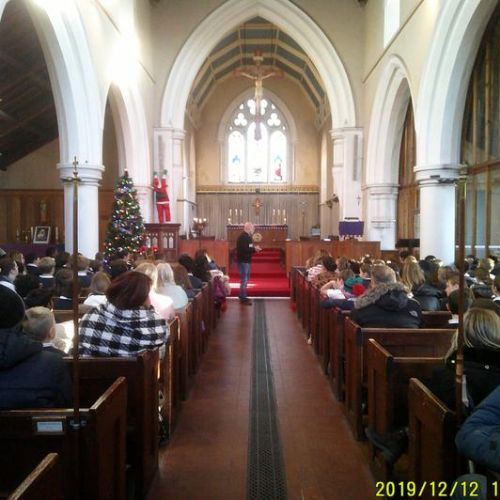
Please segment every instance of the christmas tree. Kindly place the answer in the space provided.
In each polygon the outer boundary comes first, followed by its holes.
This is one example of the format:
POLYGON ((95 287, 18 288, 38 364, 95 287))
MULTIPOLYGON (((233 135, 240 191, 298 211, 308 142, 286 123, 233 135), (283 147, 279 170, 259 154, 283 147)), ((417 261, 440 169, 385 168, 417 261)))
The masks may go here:
POLYGON ((112 210, 111 219, 108 225, 107 235, 105 245, 105 253, 108 258, 112 256, 117 252, 125 250, 131 253, 137 253, 143 242, 145 230, 143 220, 140 211, 140 207, 137 201, 136 194, 132 179, 128 175, 126 170, 124 174, 120 179, 117 184, 112 210))

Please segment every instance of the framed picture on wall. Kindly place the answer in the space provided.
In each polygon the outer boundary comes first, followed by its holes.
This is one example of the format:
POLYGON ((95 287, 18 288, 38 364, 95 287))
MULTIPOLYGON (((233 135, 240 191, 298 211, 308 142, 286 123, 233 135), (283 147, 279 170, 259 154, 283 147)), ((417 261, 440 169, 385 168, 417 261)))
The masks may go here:
POLYGON ((33 243, 36 244, 48 244, 50 240, 50 235, 51 227, 49 226, 36 226, 34 230, 33 243))

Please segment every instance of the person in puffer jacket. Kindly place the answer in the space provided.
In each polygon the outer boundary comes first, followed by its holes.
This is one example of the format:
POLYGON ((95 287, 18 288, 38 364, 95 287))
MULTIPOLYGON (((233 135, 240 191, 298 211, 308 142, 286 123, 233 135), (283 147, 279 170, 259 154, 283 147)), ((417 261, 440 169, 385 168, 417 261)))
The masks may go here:
POLYGON ((467 418, 457 435, 455 440, 459 453, 469 459, 476 463, 487 467, 497 472, 500 472, 500 386, 499 386, 485 398, 472 414, 467 418))
POLYGON ((396 282, 395 272, 387 266, 382 265, 372 267, 371 288, 357 299, 351 318, 355 322, 362 327, 397 328, 419 328, 422 324, 422 313, 420 305, 416 300, 409 298, 404 285, 396 282))
POLYGON ((61 356, 52 352, 42 350, 42 344, 30 339, 23 330, 22 325, 25 315, 24 305, 20 296, 6 287, 0 287, 0 410, 31 408, 46 408, 71 407, 72 403, 71 392, 71 381, 68 369, 65 365, 61 356))

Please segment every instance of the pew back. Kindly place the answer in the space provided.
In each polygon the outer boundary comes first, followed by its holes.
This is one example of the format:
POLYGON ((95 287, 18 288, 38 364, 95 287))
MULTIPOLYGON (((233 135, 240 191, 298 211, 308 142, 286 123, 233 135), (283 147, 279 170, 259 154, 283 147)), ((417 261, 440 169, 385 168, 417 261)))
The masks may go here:
MULTIPOLYGON (((409 445, 410 465, 409 480, 414 481, 419 484, 442 481, 451 481, 457 476, 456 465, 456 451, 454 441, 456 429, 456 415, 441 401, 418 379, 412 378, 409 385, 409 445)), ((426 489, 424 498, 433 498, 430 489, 426 489)))
POLYGON ((80 491, 80 497, 86 499, 125 499, 125 448, 127 385, 125 378, 119 378, 108 387, 90 407, 80 409, 80 416, 85 425, 81 426, 76 436, 73 424, 73 409, 33 409, 4 411, 0 412, 0 491, 13 491, 29 471, 34 469, 47 453, 58 453, 61 459, 64 497, 69 498, 77 497, 76 491, 80 491), (79 458, 78 476, 75 473, 76 452, 79 458))
POLYGON ((450 347, 452 337, 456 330, 449 329, 445 330, 433 329, 400 329, 362 328, 349 319, 345 319, 345 369, 346 389, 345 408, 348 420, 357 439, 363 439, 362 420, 362 390, 367 381, 367 363, 366 352, 368 339, 372 338, 396 355, 407 357, 411 356, 436 357, 443 357, 450 347))
MULTIPOLYGON (((83 404, 94 399, 110 382, 118 377, 126 377, 128 385, 127 422, 127 459, 135 473, 137 495, 145 495, 158 468, 159 423, 158 402, 159 387, 158 376, 159 355, 158 350, 150 350, 142 353, 136 357, 124 358, 113 357, 91 358, 81 358, 79 362, 81 400, 83 404)), ((70 358, 65 358, 66 362, 70 362, 70 358)))

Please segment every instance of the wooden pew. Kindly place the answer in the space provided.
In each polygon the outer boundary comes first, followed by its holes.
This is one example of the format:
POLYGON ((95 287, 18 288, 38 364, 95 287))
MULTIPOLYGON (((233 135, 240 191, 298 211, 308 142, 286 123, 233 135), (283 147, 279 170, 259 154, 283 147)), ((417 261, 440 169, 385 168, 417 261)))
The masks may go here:
POLYGON ((24 480, 8 498, 8 500, 62 500, 63 496, 62 491, 62 479, 60 459, 58 453, 49 453, 24 480))
POLYGON ((204 283, 201 291, 202 297, 202 305, 203 303, 202 312, 202 353, 206 352, 208 345, 208 339, 210 335, 212 330, 211 319, 211 311, 215 306, 213 300, 210 304, 209 283, 204 283))
POLYGON ((298 268, 296 275, 296 291, 297 297, 296 306, 296 310, 299 321, 303 321, 304 316, 305 312, 305 298, 306 276, 306 272, 305 268, 298 268))
POLYGON ((308 288, 309 294, 309 309, 310 313, 309 326, 309 331, 308 333, 312 343, 315 353, 320 356, 322 355, 322 348, 320 336, 320 295, 319 290, 315 285, 310 284, 308 288))
POLYGON ((373 338, 389 350, 393 347, 397 347, 403 356, 411 356, 415 353, 420 356, 437 357, 444 356, 450 347, 454 329, 395 329, 373 328, 362 328, 349 319, 345 319, 345 383, 346 387, 345 404, 346 415, 357 440, 364 439, 363 430, 362 391, 367 382, 367 371, 366 348, 369 338, 373 338))
POLYGON ((338 308, 331 308, 329 315, 329 328, 330 338, 329 342, 330 350, 330 374, 333 391, 335 396, 338 401, 343 401, 345 397, 345 360, 344 345, 345 341, 344 328, 345 319, 350 316, 351 311, 345 311, 338 308))
POLYGON ((0 413, 0 492, 13 491, 20 484, 27 472, 34 469, 47 453, 58 453, 61 460, 64 498, 74 498, 78 490, 82 499, 125 499, 125 448, 127 385, 125 378, 119 378, 106 388, 91 405, 81 408, 80 415, 85 424, 79 429, 79 438, 77 447, 75 432, 72 427, 73 417, 73 409, 33 409, 4 411, 0 413), (76 483, 73 467, 77 450, 80 458, 78 483, 76 483))
POLYGON ((203 297, 201 291, 192 299, 193 307, 191 330, 190 328, 192 339, 192 356, 194 370, 197 371, 201 359, 202 353, 203 321, 203 297))
POLYGON ((183 313, 178 315, 179 321, 176 367, 178 371, 178 382, 179 394, 182 400, 187 399, 190 388, 190 366, 193 362, 191 358, 192 354, 192 345, 193 341, 192 336, 192 326, 190 316, 193 304, 189 303, 186 309, 183 313))
POLYGON ((320 308, 319 311, 319 343, 320 347, 319 351, 320 363, 324 374, 328 376, 328 372, 330 361, 330 338, 331 334, 330 329, 332 325, 332 309, 320 308))
MULTIPOLYGON (((450 482, 458 476, 456 454, 454 441, 456 430, 456 415, 440 400, 418 379, 412 378, 409 385, 408 403, 409 409, 409 453, 410 461, 409 480, 414 482, 418 485, 422 485, 425 481, 436 484, 440 481, 450 482)), ((427 488, 421 498, 437 498, 431 494, 431 489, 427 488)))
POLYGON ((178 316, 175 319, 169 322, 169 331, 170 333, 165 355, 163 359, 159 361, 160 365, 159 374, 159 386, 163 396, 163 404, 160 409, 163 420, 168 423, 169 435, 173 432, 180 408, 179 376, 178 349, 180 330, 180 320, 178 316))
POLYGON ((425 329, 426 328, 450 328, 448 322, 452 316, 449 311, 423 311, 422 314, 425 329))
MULTIPOLYGON (((410 378, 415 377, 423 379, 431 377, 433 370, 443 366, 445 361, 443 357, 419 357, 415 351, 411 357, 398 356, 399 346, 393 346, 390 351, 382 346, 375 339, 368 339, 367 352, 368 408, 368 426, 381 436, 389 432, 407 425, 408 419, 408 387, 410 378)), ((382 454, 370 443, 371 466, 376 480, 387 481, 392 477, 392 465, 387 463, 382 454)))
MULTIPOLYGON (((82 404, 94 398, 101 392, 103 387, 109 386, 110 382, 118 377, 126 377, 128 385, 127 420, 127 461, 132 467, 136 483, 136 489, 137 497, 143 497, 147 492, 158 467, 159 425, 158 399, 159 393, 158 368, 159 362, 159 350, 150 350, 142 353, 136 357, 123 358, 117 357, 81 358, 79 362, 80 372, 80 387, 82 404)), ((71 363, 71 358, 65 358, 66 362, 71 363)))

